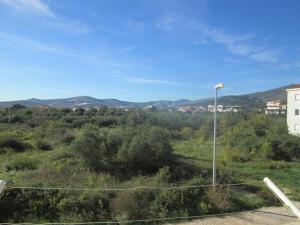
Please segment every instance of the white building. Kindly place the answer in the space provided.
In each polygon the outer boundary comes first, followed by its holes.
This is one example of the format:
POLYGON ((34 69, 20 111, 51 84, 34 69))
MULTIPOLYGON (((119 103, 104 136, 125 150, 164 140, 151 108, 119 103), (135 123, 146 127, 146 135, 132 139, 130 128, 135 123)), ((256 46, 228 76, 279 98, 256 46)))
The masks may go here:
POLYGON ((202 106, 180 106, 182 107, 178 107, 177 110, 178 112, 189 113, 205 112, 207 110, 202 106))
POLYGON ((276 101, 268 101, 266 105, 265 112, 265 114, 285 114, 287 109, 287 105, 285 104, 284 104, 278 100, 276 101))
POLYGON ((144 109, 142 110, 147 111, 156 110, 156 107, 152 105, 149 105, 142 108, 144 109))
POLYGON ((287 123, 290 134, 292 134, 300 136, 300 116, 299 112, 300 108, 300 84, 299 84, 289 89, 287 89, 287 123))
MULTIPOLYGON (((217 108, 217 112, 237 112, 241 111, 242 107, 240 106, 228 106, 218 105, 217 108)), ((208 111, 210 112, 214 112, 215 110, 215 106, 213 105, 208 105, 208 111)))
MULTIPOLYGON (((208 112, 214 112, 215 110, 215 106, 213 105, 208 105, 208 112)), ((217 112, 223 112, 223 110, 224 106, 222 105, 217 105, 217 112)))

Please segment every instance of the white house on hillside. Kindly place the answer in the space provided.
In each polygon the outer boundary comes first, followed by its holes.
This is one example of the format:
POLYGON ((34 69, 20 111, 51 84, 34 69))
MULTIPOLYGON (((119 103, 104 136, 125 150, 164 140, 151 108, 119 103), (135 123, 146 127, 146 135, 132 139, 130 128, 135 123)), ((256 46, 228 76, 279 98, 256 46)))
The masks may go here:
POLYGON ((300 107, 300 84, 296 85, 291 88, 287 89, 287 123, 290 134, 292 134, 300 136, 300 111, 299 113, 300 107))
POLYGON ((287 109, 287 105, 285 104, 284 104, 278 100, 276 101, 268 101, 266 105, 265 112, 265 114, 285 114, 287 109))

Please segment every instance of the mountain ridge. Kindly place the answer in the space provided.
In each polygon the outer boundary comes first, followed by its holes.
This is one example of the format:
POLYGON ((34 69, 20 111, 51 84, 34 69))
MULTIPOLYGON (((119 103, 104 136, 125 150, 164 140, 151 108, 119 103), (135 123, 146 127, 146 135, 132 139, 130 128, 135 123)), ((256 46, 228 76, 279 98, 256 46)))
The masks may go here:
MULTIPOLYGON (((158 108, 172 108, 187 105, 199 105, 206 106, 210 104, 213 104, 214 100, 213 98, 206 98, 195 100, 184 99, 184 98, 176 100, 158 100, 154 101, 138 102, 124 101, 113 98, 107 99, 99 99, 89 96, 75 96, 75 97, 56 99, 44 99, 32 98, 25 100, 6 101, 0 102, 0 108, 9 107, 16 104, 20 104, 29 107, 39 106, 44 105, 52 107, 61 108, 83 107, 85 108, 90 107, 94 107, 105 106, 113 108, 141 108, 150 105, 154 106, 158 108)), ((285 102, 286 100, 286 89, 290 88, 296 84, 292 84, 290 85, 284 86, 264 91, 258 92, 239 95, 233 95, 223 96, 218 99, 219 104, 230 105, 238 105, 250 107, 260 107, 264 105, 266 101, 279 100, 285 102)))

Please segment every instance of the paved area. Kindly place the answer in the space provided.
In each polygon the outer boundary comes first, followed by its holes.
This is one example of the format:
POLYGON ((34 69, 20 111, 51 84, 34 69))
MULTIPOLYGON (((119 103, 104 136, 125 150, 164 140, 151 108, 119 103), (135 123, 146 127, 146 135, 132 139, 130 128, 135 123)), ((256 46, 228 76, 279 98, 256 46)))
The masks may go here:
MULTIPOLYGON (((262 208, 254 212, 247 212, 235 215, 222 217, 214 217, 196 220, 190 222, 180 223, 175 223, 178 225, 300 225, 300 220, 295 217, 290 210, 284 207, 269 207, 267 208, 262 208)), ((297 203, 297 205, 300 209, 300 203, 297 203)))

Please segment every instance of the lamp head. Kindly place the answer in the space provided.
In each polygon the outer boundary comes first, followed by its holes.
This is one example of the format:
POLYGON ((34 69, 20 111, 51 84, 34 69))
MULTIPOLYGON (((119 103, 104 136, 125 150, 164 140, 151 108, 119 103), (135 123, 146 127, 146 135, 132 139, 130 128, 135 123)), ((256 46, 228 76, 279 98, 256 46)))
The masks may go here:
POLYGON ((216 89, 221 89, 225 87, 224 83, 220 83, 216 85, 215 88, 216 89))

